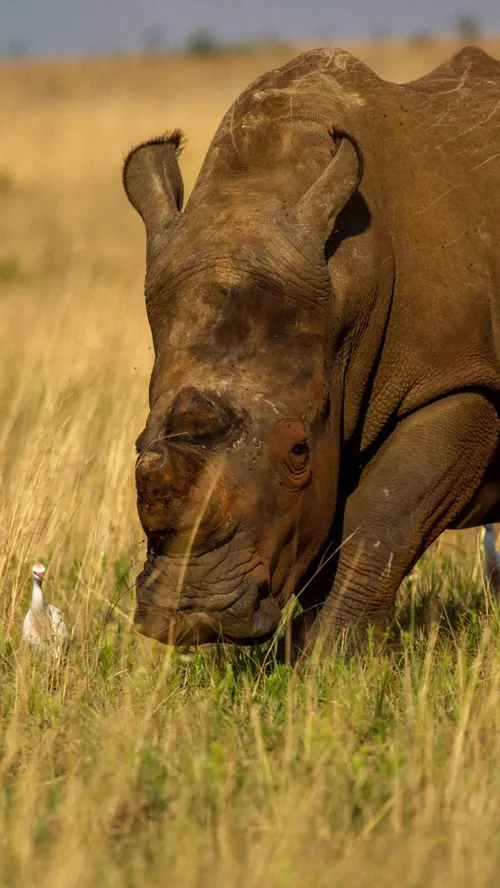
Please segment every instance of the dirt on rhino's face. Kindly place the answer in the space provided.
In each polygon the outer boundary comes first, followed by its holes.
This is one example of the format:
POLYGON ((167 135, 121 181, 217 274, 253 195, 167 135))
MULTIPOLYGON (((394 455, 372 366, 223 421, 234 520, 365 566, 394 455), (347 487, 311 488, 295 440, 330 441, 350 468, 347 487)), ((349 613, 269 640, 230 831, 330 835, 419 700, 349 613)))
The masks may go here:
MULTIPOLYGON (((136 471, 138 512, 148 540, 148 557, 137 583, 136 624, 145 635, 176 644, 210 642, 219 638, 242 643, 262 640, 277 629, 282 607, 312 565, 329 532, 337 489, 338 409, 331 402, 326 377, 322 307, 301 306, 298 294, 271 277, 254 279, 251 262, 263 270, 263 255, 248 261, 218 253, 205 257, 198 267, 185 270, 179 258, 168 261, 167 285, 148 298, 148 308, 155 344, 156 359, 150 389, 151 409, 145 429, 139 438, 136 471)), ((173 244, 174 257, 182 256, 185 234, 173 244)))

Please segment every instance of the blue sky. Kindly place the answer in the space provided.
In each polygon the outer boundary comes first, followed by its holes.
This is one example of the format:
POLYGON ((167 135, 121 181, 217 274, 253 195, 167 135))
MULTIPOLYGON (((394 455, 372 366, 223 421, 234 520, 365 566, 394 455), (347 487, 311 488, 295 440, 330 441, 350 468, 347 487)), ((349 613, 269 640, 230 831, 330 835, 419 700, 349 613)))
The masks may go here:
POLYGON ((342 38, 361 37, 388 31, 396 36, 420 32, 453 30, 457 17, 472 11, 486 31, 500 31, 500 0, 372 0, 0 0, 0 54, 19 46, 36 55, 69 54, 133 49, 139 45, 141 33, 152 24, 161 26, 167 47, 181 47, 198 28, 209 28, 222 41, 242 41, 271 38, 287 40, 339 42, 342 38))

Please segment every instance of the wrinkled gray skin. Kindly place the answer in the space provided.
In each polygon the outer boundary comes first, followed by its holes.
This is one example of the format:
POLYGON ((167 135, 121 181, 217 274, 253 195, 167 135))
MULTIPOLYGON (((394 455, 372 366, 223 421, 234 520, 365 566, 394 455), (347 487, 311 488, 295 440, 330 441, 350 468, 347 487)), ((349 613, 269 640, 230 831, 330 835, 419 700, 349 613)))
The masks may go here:
POLYGON ((362 633, 370 623, 383 630, 401 580, 432 541, 446 528, 499 521, 498 402, 500 375, 500 64, 471 47, 426 77, 403 86, 386 83, 353 57, 337 50, 314 50, 257 80, 237 99, 218 129, 186 209, 181 214, 182 182, 178 164, 179 134, 137 147, 126 160, 123 179, 129 198, 144 220, 147 239, 146 303, 155 349, 148 422, 138 442, 137 481, 139 515, 148 538, 148 558, 137 585, 137 624, 145 635, 180 644, 224 639, 242 643, 263 640, 276 630, 284 603, 299 592, 305 611, 293 628, 295 650, 308 650, 320 634, 333 639, 351 626, 362 633))

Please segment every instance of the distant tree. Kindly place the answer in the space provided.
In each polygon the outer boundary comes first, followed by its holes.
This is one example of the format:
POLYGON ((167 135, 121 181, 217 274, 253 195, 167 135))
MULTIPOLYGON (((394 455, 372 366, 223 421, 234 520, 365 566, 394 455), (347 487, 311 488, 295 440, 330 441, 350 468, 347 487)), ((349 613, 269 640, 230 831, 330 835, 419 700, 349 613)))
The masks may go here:
POLYGON ((386 42, 390 39, 391 35, 391 31, 389 25, 379 25, 373 29, 371 36, 373 43, 382 43, 386 42))
POLYGON ((464 13, 457 18, 456 23, 456 30, 459 37, 465 41, 470 41, 476 39, 479 35, 481 30, 478 18, 472 13, 464 13))
POLYGON ((193 32, 187 44, 187 50, 189 54, 201 56, 205 56, 212 55, 220 50, 220 46, 213 32, 208 29, 202 28, 193 32))
POLYGON ((428 46, 432 43, 433 38, 430 32, 423 30, 413 33, 410 38, 410 42, 416 47, 421 48, 428 46))
POLYGON ((141 48, 148 54, 157 54, 161 52, 165 49, 166 41, 166 35, 164 27, 161 25, 156 23, 145 27, 141 32, 139 40, 141 48))
POLYGON ((10 41, 9 47, 8 45, 7 55, 12 58, 19 59, 24 58, 28 54, 29 48, 29 43, 21 38, 15 38, 10 41))

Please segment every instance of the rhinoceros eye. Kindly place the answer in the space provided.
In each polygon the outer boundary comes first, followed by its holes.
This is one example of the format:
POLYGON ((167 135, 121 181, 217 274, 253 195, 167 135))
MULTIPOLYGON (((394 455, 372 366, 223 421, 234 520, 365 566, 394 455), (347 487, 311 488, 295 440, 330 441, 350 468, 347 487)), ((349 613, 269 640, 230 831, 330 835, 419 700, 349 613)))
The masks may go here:
POLYGON ((307 456, 309 452, 309 447, 308 442, 304 440, 293 447, 291 452, 297 457, 307 456))
POLYGON ((269 454, 285 486, 290 489, 296 491, 300 490, 310 481, 312 473, 312 453, 308 442, 307 431, 302 421, 294 418, 279 420, 277 425, 270 435, 269 444, 269 454))
POLYGON ((304 440, 297 443, 290 452, 288 461, 289 463, 289 467, 295 472, 301 472, 306 467, 309 457, 310 449, 307 440, 304 440))

